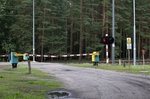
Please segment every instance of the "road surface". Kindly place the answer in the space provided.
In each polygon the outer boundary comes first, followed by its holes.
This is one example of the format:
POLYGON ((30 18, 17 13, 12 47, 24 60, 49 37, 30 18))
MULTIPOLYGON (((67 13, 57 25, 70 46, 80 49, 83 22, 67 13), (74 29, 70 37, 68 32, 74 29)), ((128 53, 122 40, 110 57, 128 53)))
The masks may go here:
POLYGON ((76 93, 76 98, 87 99, 150 99, 150 76, 140 75, 124 73, 117 72, 104 70, 98 69, 86 68, 70 66, 66 66, 62 64, 52 63, 32 63, 32 65, 33 67, 41 70, 49 74, 56 76, 59 80, 63 82, 69 90, 71 90, 76 93))
POLYGON ((62 64, 52 63, 32 63, 32 67, 39 69, 51 75, 53 75, 55 76, 65 85, 66 89, 71 90, 76 98, 85 99, 150 99, 150 76, 140 75, 124 73, 117 72, 98 69, 86 68, 70 66, 66 66, 62 64))

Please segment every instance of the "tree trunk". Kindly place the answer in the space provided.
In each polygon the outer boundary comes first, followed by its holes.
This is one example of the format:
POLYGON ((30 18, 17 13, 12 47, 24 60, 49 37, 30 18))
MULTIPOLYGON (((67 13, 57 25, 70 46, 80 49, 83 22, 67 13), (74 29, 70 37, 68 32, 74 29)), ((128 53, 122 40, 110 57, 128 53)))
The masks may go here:
MULTIPOLYGON (((103 4, 102 13, 102 37, 105 36, 105 32, 104 34, 105 30, 105 0, 103 0, 103 4)), ((103 55, 101 55, 102 57, 101 56, 102 60, 105 56, 105 50, 103 50, 103 55)))
MULTIPOLYGON (((123 51, 122 46, 122 40, 121 38, 120 47, 120 60, 122 57, 122 49, 123 51)), ((120 36, 123 37, 122 35, 123 33, 122 32, 122 28, 120 28, 120 36)))
MULTIPOLYGON (((150 46, 147 44, 149 43, 149 39, 150 38, 146 37, 146 46, 150 46)), ((146 34, 144 35, 148 35, 148 29, 146 29, 146 34)), ((148 54, 146 54, 145 56, 147 59, 148 55, 148 54)), ((148 27, 148 24, 146 24, 146 27, 148 27)), ((148 50, 147 47, 145 50, 149 51, 148 50)))
POLYGON ((70 38, 70 53, 72 53, 73 45, 73 26, 74 22, 73 21, 73 16, 71 11, 71 25, 70 38))
MULTIPOLYGON (((144 44, 143 38, 144 38, 143 36, 142 39, 142 50, 144 46, 144 44)), ((142 34, 143 32, 143 22, 142 24, 142 34)))
MULTIPOLYGON (((92 24, 94 24, 94 14, 92 10, 92 24)), ((95 9, 93 7, 92 5, 92 9, 95 9)))
POLYGON ((141 43, 140 36, 140 32, 141 26, 139 22, 139 31, 138 44, 138 59, 140 59, 140 51, 141 53, 140 49, 141 51, 140 46, 141 46, 140 41, 141 43))
MULTIPOLYGON (((79 53, 82 54, 83 41, 83 35, 82 30, 83 26, 82 21, 82 4, 83 4, 82 0, 80 0, 80 40, 79 53)), ((79 57, 79 62, 81 62, 82 56, 79 57)))
MULTIPOLYGON (((43 26, 42 37, 42 43, 41 41, 42 45, 41 50, 41 55, 45 54, 44 53, 44 43, 43 45, 45 31, 44 30, 45 26, 43 22, 43 26)), ((45 21, 46 11, 45 12, 46 5, 44 8, 44 14, 43 21, 45 21)), ((41 62, 43 62, 43 58, 45 57, 41 57, 41 62)))
POLYGON ((103 15, 102 22, 102 36, 105 36, 104 30, 105 32, 105 26, 104 28, 105 24, 105 0, 103 0, 103 12, 102 10, 103 14, 101 15, 103 15))
POLYGON ((68 39, 67 35, 68 37, 68 27, 67 29, 68 24, 67 17, 66 19, 66 27, 65 25, 66 29, 65 27, 66 37, 66 53, 68 53, 68 49, 67 51, 68 46, 68 42, 67 37, 68 39))
MULTIPOLYGON (((109 19, 108 21, 108 15, 106 13, 105 17, 106 23, 105 22, 106 28, 106 34, 108 34, 109 33, 108 28, 108 23, 109 19)), ((107 13, 107 9, 108 5, 105 5, 105 10, 107 13)), ((112 51, 111 50, 111 52, 112 52, 112 51)), ((111 53, 111 55, 112 55, 112 54, 111 53)))

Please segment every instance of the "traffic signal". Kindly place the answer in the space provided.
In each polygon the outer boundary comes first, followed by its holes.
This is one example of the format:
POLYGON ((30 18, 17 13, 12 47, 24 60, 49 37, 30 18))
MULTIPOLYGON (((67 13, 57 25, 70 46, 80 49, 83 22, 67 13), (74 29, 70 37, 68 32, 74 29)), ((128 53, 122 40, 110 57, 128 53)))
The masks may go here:
POLYGON ((103 44, 107 44, 108 42, 108 37, 102 37, 101 41, 103 44))
POLYGON ((101 42, 104 44, 112 44, 114 42, 114 38, 110 36, 104 36, 106 37, 102 37, 101 42))
POLYGON ((108 39, 109 39, 108 42, 109 40, 109 44, 113 44, 114 42, 114 38, 110 36, 108 39))

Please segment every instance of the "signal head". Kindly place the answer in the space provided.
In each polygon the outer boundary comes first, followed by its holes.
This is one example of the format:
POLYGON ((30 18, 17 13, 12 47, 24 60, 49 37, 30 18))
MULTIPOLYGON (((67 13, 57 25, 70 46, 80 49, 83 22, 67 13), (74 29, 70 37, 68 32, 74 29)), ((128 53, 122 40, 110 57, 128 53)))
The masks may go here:
POLYGON ((101 42, 104 44, 112 44, 114 42, 114 38, 110 36, 104 36, 103 38, 102 36, 101 42))

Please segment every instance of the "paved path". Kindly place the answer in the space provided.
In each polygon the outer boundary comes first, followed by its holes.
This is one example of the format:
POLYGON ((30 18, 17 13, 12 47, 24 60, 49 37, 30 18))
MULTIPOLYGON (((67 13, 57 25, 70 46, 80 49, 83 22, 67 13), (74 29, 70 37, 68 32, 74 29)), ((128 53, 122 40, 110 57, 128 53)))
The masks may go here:
POLYGON ((50 63, 32 63, 32 67, 39 69, 51 75, 52 75, 56 76, 59 80, 63 82, 67 89, 68 89, 75 93, 76 97, 76 98, 85 99, 150 99, 150 76, 140 75, 133 74, 123 73, 98 69, 84 68, 80 67, 66 66, 62 64, 50 63))

